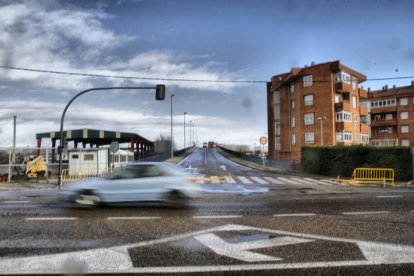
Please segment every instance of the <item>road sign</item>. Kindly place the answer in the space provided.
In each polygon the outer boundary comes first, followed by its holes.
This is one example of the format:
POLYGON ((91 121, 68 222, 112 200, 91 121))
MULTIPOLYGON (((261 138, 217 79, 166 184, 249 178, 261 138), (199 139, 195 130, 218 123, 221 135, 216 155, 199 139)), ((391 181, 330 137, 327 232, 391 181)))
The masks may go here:
POLYGON ((193 273, 230 271, 277 270, 342 267, 393 264, 414 264, 414 246, 382 243, 315 235, 230 224, 199 231, 127 245, 73 252, 47 255, 11 258, 0 258, 0 274, 58 274, 65 273, 65 267, 76 268, 78 273, 99 273, 103 272, 116 274, 123 273, 193 273), (256 249, 266 249, 266 254, 250 251, 256 249))
POLYGON ((263 145, 267 144, 268 141, 266 137, 265 136, 261 136, 263 137, 260 137, 260 144, 263 145))

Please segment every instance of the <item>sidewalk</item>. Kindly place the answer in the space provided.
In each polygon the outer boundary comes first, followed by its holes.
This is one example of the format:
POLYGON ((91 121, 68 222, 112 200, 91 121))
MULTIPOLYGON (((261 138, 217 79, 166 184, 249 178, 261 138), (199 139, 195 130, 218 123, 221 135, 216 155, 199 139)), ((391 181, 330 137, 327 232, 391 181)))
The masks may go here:
POLYGON ((9 183, 5 182, 1 182, 0 185, 0 192, 15 191, 26 190, 47 189, 54 189, 58 188, 57 183, 57 179, 56 181, 44 182, 11 182, 9 183))

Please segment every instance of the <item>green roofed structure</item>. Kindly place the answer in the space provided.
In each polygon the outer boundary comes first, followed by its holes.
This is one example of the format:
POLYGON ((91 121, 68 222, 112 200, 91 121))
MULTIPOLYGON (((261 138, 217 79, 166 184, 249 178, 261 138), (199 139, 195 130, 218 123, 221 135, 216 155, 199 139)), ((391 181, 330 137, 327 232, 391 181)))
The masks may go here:
MULTIPOLYGON (((88 129, 78 129, 74 130, 68 130, 63 132, 66 142, 74 142, 74 147, 77 148, 80 142, 85 149, 88 144, 91 147, 109 146, 112 142, 125 143, 130 143, 130 147, 138 156, 142 154, 154 151, 154 142, 151 141, 135 133, 111 131, 88 129)), ((40 150, 43 138, 50 138, 52 143, 53 151, 52 156, 55 156, 56 141, 60 139, 60 131, 53 131, 55 132, 38 133, 36 134, 37 146, 40 150)))

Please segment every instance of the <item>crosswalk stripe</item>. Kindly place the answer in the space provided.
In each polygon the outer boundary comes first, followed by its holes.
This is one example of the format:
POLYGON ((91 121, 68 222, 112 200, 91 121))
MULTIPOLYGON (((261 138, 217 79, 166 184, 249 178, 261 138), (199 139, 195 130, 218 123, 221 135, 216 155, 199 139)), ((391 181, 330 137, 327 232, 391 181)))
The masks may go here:
POLYGON ((219 178, 216 176, 210 176, 210 182, 214 184, 219 184, 220 182, 219 178))
POLYGON ((310 178, 303 178, 306 179, 308 181, 310 181, 318 184, 325 185, 333 185, 333 183, 332 182, 328 180, 329 181, 322 180, 318 180, 310 178))
POLYGON ((282 177, 278 177, 278 179, 288 184, 296 185, 300 185, 300 183, 297 183, 297 182, 287 178, 282 177))
POLYGON ((308 185, 312 185, 319 184, 319 183, 311 181, 306 180, 301 178, 291 178, 298 182, 304 184, 308 185))
POLYGON ((268 182, 264 180, 259 177, 251 177, 251 179, 260 184, 267 184, 265 185, 269 184, 268 182))
POLYGON ((225 176, 225 182, 227 183, 234 184, 238 183, 230 176, 225 176))
POLYGON ((270 182, 274 184, 278 184, 281 185, 285 184, 285 183, 279 180, 272 177, 265 177, 263 178, 270 182))
POLYGON ((241 176, 237 176, 238 179, 245 184, 253 184, 253 182, 246 178, 247 177, 241 176))

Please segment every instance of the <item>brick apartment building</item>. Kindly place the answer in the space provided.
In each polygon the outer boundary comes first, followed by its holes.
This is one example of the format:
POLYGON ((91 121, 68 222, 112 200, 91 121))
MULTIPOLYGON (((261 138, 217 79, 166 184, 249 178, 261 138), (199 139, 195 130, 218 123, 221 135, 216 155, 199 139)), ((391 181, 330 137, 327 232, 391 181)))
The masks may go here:
POLYGON ((371 137, 370 144, 376 146, 410 146, 414 144, 414 81, 412 81, 410 86, 388 88, 386 85, 380 90, 368 92, 368 101, 370 109, 371 133, 371 137))
MULTIPOLYGON (((369 143, 369 136, 368 93, 362 89, 358 88, 359 84, 366 80, 366 76, 343 65, 338 61, 319 64, 312 64, 303 68, 292 68, 290 72, 273 76, 267 86, 267 95, 269 146, 269 157, 274 159, 289 160, 301 160, 301 146, 306 145, 312 146, 344 144, 342 145, 369 143)), ((410 104, 414 107, 412 99, 410 104)), ((414 114, 411 111, 411 119, 414 114)))

